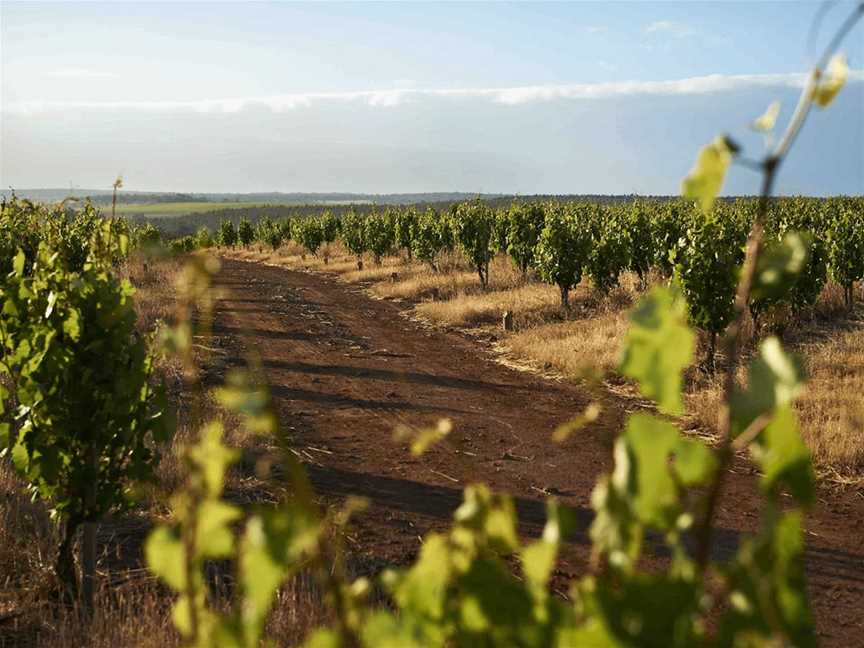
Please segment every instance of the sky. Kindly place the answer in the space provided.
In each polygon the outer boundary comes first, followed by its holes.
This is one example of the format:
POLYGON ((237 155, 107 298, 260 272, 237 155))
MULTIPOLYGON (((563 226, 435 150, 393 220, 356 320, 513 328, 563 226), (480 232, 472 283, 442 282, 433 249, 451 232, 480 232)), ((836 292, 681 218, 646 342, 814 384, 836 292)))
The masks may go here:
MULTIPOLYGON (((765 141, 747 127, 774 100, 781 101, 780 125, 791 116, 805 72, 853 4, 839 1, 826 13, 814 40, 810 30, 821 5, 811 2, 782 2, 366 3, 148 2, 72 3, 10 2, 0 1, 0 181, 3 188, 67 187, 108 188, 119 173, 128 189, 170 191, 281 191, 565 193, 675 194, 701 146, 721 132, 731 133, 754 159, 765 153, 765 141)), ((864 179, 864 25, 859 25, 843 45, 854 73, 831 108, 813 114, 780 176, 778 191, 797 194, 862 194, 864 179)), ((753 171, 735 168, 724 193, 756 193, 759 182, 753 171)))

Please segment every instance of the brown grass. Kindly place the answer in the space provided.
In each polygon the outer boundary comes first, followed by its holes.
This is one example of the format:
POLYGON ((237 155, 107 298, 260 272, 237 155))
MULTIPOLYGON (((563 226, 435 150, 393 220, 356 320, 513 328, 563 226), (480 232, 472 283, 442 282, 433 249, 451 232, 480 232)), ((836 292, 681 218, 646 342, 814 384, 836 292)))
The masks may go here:
MULTIPOLYGON (((810 449, 817 472, 834 483, 864 484, 864 402, 861 396, 864 391, 864 321, 844 319, 847 314, 844 307, 829 324, 822 319, 800 323, 784 335, 784 346, 802 359, 808 378, 806 390, 796 403, 803 438, 810 449)), ((715 428, 722 399, 722 392, 719 377, 710 378, 694 372, 688 383, 687 405, 698 425, 710 432, 715 428)), ((743 383, 746 375, 743 366, 738 373, 739 383, 743 383)))
POLYGON ((137 254, 131 257, 120 270, 120 277, 128 279, 136 289, 134 301, 137 318, 137 327, 140 332, 147 334, 153 331, 160 322, 169 322, 174 313, 173 288, 178 274, 182 266, 182 260, 175 258, 155 259, 137 254))
POLYGON ((617 364, 621 346, 627 326, 626 311, 612 311, 586 319, 539 325, 506 337, 501 346, 512 354, 529 360, 542 369, 555 371, 569 377, 580 377, 588 369, 606 374, 614 370, 617 364))
POLYGON ((826 470, 834 470, 845 476, 861 476, 864 469, 864 387, 864 322, 859 321, 850 324, 846 330, 832 331, 824 339, 803 343, 798 348, 804 357, 809 376, 808 388, 798 405, 803 434, 818 466, 826 470))
POLYGON ((500 323, 504 312, 509 311, 514 315, 514 325, 516 329, 523 329, 534 323, 561 317, 560 296, 558 290, 553 286, 535 283, 531 283, 511 289, 483 292, 462 293, 444 301, 430 301, 418 304, 415 310, 420 317, 439 323, 460 326, 495 323, 500 323))
POLYGON ((31 500, 25 491, 23 483, 5 460, 0 460, 0 564, 2 568, 0 575, 0 615, 17 608, 22 604, 30 604, 44 594, 46 583, 50 585, 55 551, 59 537, 55 525, 51 523, 45 506, 31 500))

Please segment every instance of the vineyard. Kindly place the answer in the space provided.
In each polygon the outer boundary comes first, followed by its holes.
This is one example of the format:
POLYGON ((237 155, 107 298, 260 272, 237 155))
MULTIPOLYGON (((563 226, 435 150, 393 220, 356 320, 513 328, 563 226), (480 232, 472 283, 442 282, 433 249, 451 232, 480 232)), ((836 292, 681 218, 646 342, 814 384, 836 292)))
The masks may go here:
MULTIPOLYGON (((686 299, 690 322, 710 338, 703 365, 713 371, 715 339, 727 327, 733 315, 736 281, 726 270, 743 262, 744 244, 753 222, 757 200, 722 202, 708 215, 690 201, 636 201, 621 205, 514 202, 510 207, 495 209, 480 201, 457 204, 443 213, 428 206, 424 212, 412 207, 362 214, 349 212, 341 219, 324 210, 319 216, 275 221, 265 217, 253 226, 249 220, 222 221, 216 233, 203 228, 195 235, 169 241, 173 249, 185 251, 211 247, 278 251, 292 243, 313 260, 329 261, 333 241, 341 242, 341 251, 355 255, 358 270, 363 270, 364 258, 381 268, 383 258, 399 256, 427 264, 431 272, 439 272, 440 261, 456 250, 476 274, 483 290, 489 286, 489 265, 495 255, 508 255, 526 282, 541 280, 558 288, 562 307, 568 309, 570 292, 584 282, 598 297, 608 296, 629 272, 643 291, 652 282, 678 285, 686 299)), ((766 254, 760 273, 766 276, 766 285, 749 303, 754 329, 778 332, 799 320, 813 317, 815 305, 826 287, 838 286, 847 312, 854 310, 856 283, 864 281, 864 199, 840 197, 827 199, 802 198, 774 199, 770 205, 766 231, 766 254)))
MULTIPOLYGON (((719 199, 727 170, 742 150, 725 135, 702 147, 677 199, 483 202, 304 211, 302 217, 275 218, 258 204, 180 238, 71 201, 47 205, 13 197, 0 205, 0 604, 0 646, 163 646, 249 648, 280 645, 319 648, 463 646, 846 646, 861 641, 864 572, 860 538, 864 452, 862 448, 864 197, 771 198, 772 183, 810 109, 829 107, 848 76, 847 60, 833 51, 864 11, 864 3, 851 14, 809 76, 790 124, 762 161, 746 161, 764 180, 760 198, 719 199), (707 392, 715 399, 695 424, 693 408, 707 392)), ((769 108, 753 128, 770 133, 779 109, 769 108)))
MULTIPOLYGON (((160 248, 178 254, 203 250, 360 279, 372 290, 398 288, 398 274, 425 276, 442 286, 460 276, 464 283, 451 294, 419 290, 415 308, 464 297, 477 298, 549 285, 557 296, 546 307, 554 322, 520 322, 519 327, 566 325, 572 317, 599 316, 626 293, 643 305, 633 314, 621 376, 631 376, 668 414, 681 412, 681 371, 690 365, 707 380, 725 364, 714 343, 734 315, 735 282, 727 269, 742 262, 743 248, 757 205, 752 199, 720 203, 707 215, 690 201, 636 202, 618 205, 517 202, 498 209, 476 200, 441 211, 408 207, 336 217, 327 212, 304 219, 222 222, 217 231, 200 230, 195 237, 167 240, 154 228, 129 226, 123 219, 104 220, 95 208, 44 207, 16 199, 3 205, 4 297, 4 399, 11 416, 2 429, 7 454, 35 497, 50 503, 52 515, 63 523, 54 569, 68 597, 93 596, 86 565, 95 558, 82 556, 83 580, 75 578, 75 532, 137 503, 127 497, 133 484, 152 481, 165 449, 171 445, 172 416, 152 367, 173 356, 189 393, 203 393, 193 341, 209 326, 211 266, 198 263, 188 267, 178 295, 180 321, 147 341, 136 328, 131 284, 118 278, 124 266, 147 251, 152 265, 170 263, 151 255, 160 248), (654 330, 684 348, 673 356, 656 356, 647 333, 654 330), (687 323, 701 330, 702 352, 693 357, 687 323), (117 360, 90 377, 96 353, 117 360), (654 378, 654 363, 673 368, 671 383, 663 373, 654 378)), ((332 560, 328 537, 345 523, 327 519, 312 500, 247 518, 247 533, 268 533, 266 543, 302 543, 280 558, 267 552, 255 559, 250 537, 234 546, 228 526, 244 514, 220 500, 223 479, 238 456, 222 445, 222 423, 210 422, 202 430, 199 444, 188 448, 189 483, 175 527, 159 527, 145 545, 150 566, 189 601, 198 601, 197 620, 176 618, 180 631, 222 637, 218 645, 255 645, 276 585, 309 560, 332 560), (214 617, 202 596, 206 583, 175 578, 171 561, 183 559, 185 542, 197 547, 193 574, 209 561, 242 552, 241 564, 260 559, 281 575, 260 592, 248 581, 237 610, 261 599, 261 611, 249 618, 214 617), (210 541, 185 535, 205 522, 210 541), (233 635, 232 627, 245 627, 252 640, 233 635)), ((783 376, 795 366, 777 357, 772 335, 827 317, 854 322, 864 259, 864 207, 860 198, 793 199, 771 201, 760 284, 749 307, 754 364, 783 376), (819 305, 834 290, 838 305, 827 314, 819 305)), ((416 567, 389 586, 406 616, 423 646, 439 631, 423 600, 409 597, 412 580, 442 561, 455 561, 452 588, 480 577, 455 565, 516 553, 540 579, 513 597, 542 606, 533 645, 547 645, 550 632, 601 632, 582 626, 553 598, 539 598, 559 540, 522 545, 515 534, 512 503, 483 489, 467 491, 463 509, 478 511, 423 549, 416 567), (464 533, 479 534, 463 548, 464 533)), ((710 478, 712 461, 699 441, 687 439, 664 421, 640 414, 629 423, 631 452, 642 452, 639 438, 665 439, 670 453, 696 463, 681 464, 670 493, 710 478)), ((603 507, 618 506, 598 485, 592 534, 599 550, 626 562, 636 558, 627 536, 642 527, 665 529, 674 548, 676 517, 651 504, 612 536, 603 507)), ((225 408, 247 418, 247 425, 269 436, 277 432, 264 389, 252 375, 235 377, 217 393, 225 408)), ((370 614, 368 643, 377 645, 377 633, 407 632, 382 612, 362 612, 368 586, 362 579, 340 595, 356 616, 370 614)), ((808 472, 788 466, 776 477, 805 504, 813 498, 808 472)), ((543 537, 558 538, 566 528, 567 510, 553 508, 543 537)), ((508 582, 508 568, 496 558, 487 566, 490 592, 508 582)), ((562 440, 597 418, 593 406, 558 434, 562 440)), ((415 433, 418 452, 445 433, 432 429, 415 433)), ((302 492, 310 488, 299 464, 294 464, 292 482, 302 492)), ((528 618, 507 630, 503 620, 494 621, 506 644, 528 618)), ((616 615, 629 604, 620 590, 608 603, 616 615)), ((685 593, 694 583, 675 577, 667 586, 685 593)), ((201 419, 200 405, 182 415, 201 419)), ((803 445, 788 460, 799 462, 803 445)))

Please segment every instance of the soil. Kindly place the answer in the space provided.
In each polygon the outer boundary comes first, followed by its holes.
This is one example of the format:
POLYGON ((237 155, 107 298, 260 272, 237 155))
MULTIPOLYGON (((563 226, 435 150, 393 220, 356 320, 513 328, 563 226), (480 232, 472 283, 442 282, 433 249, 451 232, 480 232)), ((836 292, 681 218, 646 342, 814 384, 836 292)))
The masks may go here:
MULTIPOLYGON (((283 427, 292 435, 294 447, 303 456, 317 493, 330 504, 352 494, 369 498, 372 506, 358 518, 349 538, 351 548, 375 564, 404 564, 414 557, 427 531, 446 528, 467 484, 480 481, 515 498, 523 535, 538 535, 545 519, 544 499, 551 494, 576 510, 580 528, 563 555, 553 584, 566 591, 566 582, 585 572, 590 546, 586 533, 591 520, 590 493, 599 475, 612 467, 611 445, 632 404, 619 399, 611 392, 599 395, 603 411, 599 419, 560 445, 550 441, 554 429, 580 412, 599 396, 574 383, 555 381, 501 365, 488 347, 459 332, 431 328, 405 317, 405 305, 371 298, 360 286, 340 283, 332 276, 225 259, 218 283, 227 290, 216 311, 214 331, 237 364, 257 355, 266 373, 283 427), (418 458, 412 457, 405 442, 393 441, 396 426, 434 425, 441 417, 452 420, 453 433, 418 458)), ((864 545, 860 528, 864 521, 864 495, 858 491, 839 491, 820 488, 817 505, 807 516, 806 534, 808 586, 822 646, 864 646, 864 545)), ((728 477, 719 510, 716 552, 724 556, 734 551, 742 534, 755 529, 760 503, 755 475, 740 461, 728 477)))

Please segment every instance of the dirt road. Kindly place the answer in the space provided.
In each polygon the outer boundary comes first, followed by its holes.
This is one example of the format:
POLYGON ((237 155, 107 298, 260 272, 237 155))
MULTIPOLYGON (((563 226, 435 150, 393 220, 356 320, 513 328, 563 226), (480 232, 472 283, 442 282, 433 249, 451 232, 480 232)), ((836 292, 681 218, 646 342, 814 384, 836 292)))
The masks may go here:
MULTIPOLYGON (((368 497, 374 505, 360 520, 352 539, 372 564, 410 561, 427 530, 444 527, 461 500, 462 487, 477 480, 515 496, 523 533, 536 535, 544 522, 544 493, 553 494, 578 511, 581 530, 566 552, 556 578, 561 581, 581 574, 588 552, 586 531, 591 519, 589 496, 599 474, 611 467, 611 443, 626 413, 610 395, 600 420, 559 446, 549 440, 554 427, 579 413, 589 401, 583 389, 508 369, 490 358, 479 344, 458 333, 428 329, 401 316, 398 304, 369 298, 359 287, 342 284, 330 277, 226 259, 218 282, 230 292, 217 308, 214 331, 237 362, 251 351, 261 356, 281 418, 305 458, 317 492, 328 500, 352 494, 368 497), (392 441, 395 426, 433 424, 442 418, 452 419, 454 432, 420 458, 412 458, 405 444, 392 441)), ((864 645, 864 542, 859 528, 864 522, 864 498, 858 493, 835 494, 825 491, 809 518, 807 535, 810 588, 822 645, 838 646, 864 645)), ((731 475, 720 511, 719 552, 733 552, 740 532, 752 529, 759 513, 755 479, 742 471, 731 475)))

